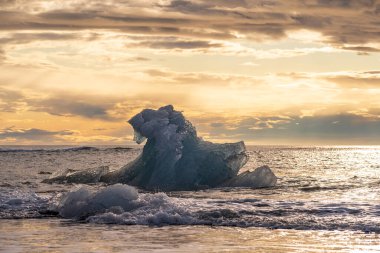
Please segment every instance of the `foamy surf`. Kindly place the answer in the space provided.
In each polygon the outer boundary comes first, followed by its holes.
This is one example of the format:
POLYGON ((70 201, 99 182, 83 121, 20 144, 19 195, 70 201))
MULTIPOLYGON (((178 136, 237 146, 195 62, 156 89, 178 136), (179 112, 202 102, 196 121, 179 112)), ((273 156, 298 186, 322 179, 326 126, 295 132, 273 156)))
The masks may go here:
POLYGON ((325 201, 299 201, 293 200, 281 201, 258 198, 231 198, 227 199, 209 198, 171 197, 164 193, 142 193, 132 186, 117 184, 106 187, 95 187, 80 185, 74 186, 69 192, 42 196, 31 192, 2 193, 0 200, 0 212, 1 218, 35 218, 52 217, 68 219, 74 221, 102 224, 135 225, 161 226, 176 225, 197 225, 237 227, 260 227, 274 229, 322 230, 340 230, 370 232, 380 232, 380 206, 366 202, 347 202, 329 203, 325 201))

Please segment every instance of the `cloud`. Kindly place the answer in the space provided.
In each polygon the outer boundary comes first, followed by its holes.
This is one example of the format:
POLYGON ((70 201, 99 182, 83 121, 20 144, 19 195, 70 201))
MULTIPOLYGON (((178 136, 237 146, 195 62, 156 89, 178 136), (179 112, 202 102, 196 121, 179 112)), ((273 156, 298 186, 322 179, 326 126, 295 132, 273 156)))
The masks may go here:
POLYGON ((210 126, 214 128, 217 128, 224 127, 225 124, 220 122, 212 122, 214 123, 210 123, 210 126))
POLYGON ((336 77, 331 77, 326 79, 328 80, 337 83, 339 86, 347 88, 352 88, 365 89, 372 88, 379 89, 380 87, 380 77, 362 77, 342 76, 338 76, 336 77))
POLYGON ((365 46, 348 46, 346 47, 342 47, 342 49, 347 50, 356 51, 360 53, 367 53, 380 52, 380 48, 377 48, 365 46))
POLYGON ((264 140, 274 143, 301 143, 310 141, 315 144, 378 144, 380 140, 379 130, 380 128, 380 117, 374 113, 380 112, 375 108, 370 111, 374 114, 367 116, 350 113, 343 113, 328 115, 319 115, 300 117, 302 116, 275 116, 271 117, 263 116, 245 118, 238 120, 226 119, 223 123, 219 122, 210 123, 209 128, 202 126, 202 132, 209 132, 209 138, 216 139, 229 137, 233 139, 259 143, 264 140))
POLYGON ((0 87, 0 111, 3 112, 14 112, 18 110, 24 103, 24 96, 20 91, 8 89, 6 88, 0 87))
POLYGON ((21 91, 0 87, 0 111, 10 113, 23 110, 26 111, 35 111, 48 113, 52 115, 70 117, 77 116, 92 119, 98 119, 106 121, 116 121, 120 119, 110 114, 109 110, 112 110, 119 101, 115 98, 110 98, 102 96, 86 96, 70 94, 54 94, 47 97, 26 97, 21 91))
POLYGON ((380 89, 380 71, 373 70, 374 71, 351 71, 329 72, 314 73, 310 72, 301 72, 281 73, 277 76, 286 76, 291 78, 294 80, 308 80, 327 81, 336 84, 339 88, 343 88, 352 89, 352 88, 365 90, 368 89, 380 89))
POLYGON ((131 61, 140 62, 148 61, 152 60, 146 57, 141 57, 137 56, 139 57, 134 57, 130 59, 131 61))
MULTIPOLYGON (((177 42, 151 42, 141 41, 141 45, 154 48, 173 48, 192 49, 196 47, 219 47, 219 44, 200 40, 200 38, 214 40, 233 40, 241 36, 250 40, 279 39, 286 37, 288 32, 300 30, 310 30, 321 33, 324 37, 326 43, 330 43, 338 48, 363 52, 378 52, 379 48, 367 46, 368 43, 379 41, 380 33, 378 28, 380 7, 379 1, 371 0, 339 0, 335 1, 315 0, 276 1, 270 0, 248 1, 229 1, 221 0, 215 1, 195 0, 151 1, 142 3, 138 1, 94 1, 90 3, 84 0, 63 2, 59 1, 50 1, 49 6, 38 0, 29 1, 7 1, 1 5, 5 6, 0 13, 0 30, 32 30, 36 31, 45 30, 65 30, 69 31, 82 30, 115 31, 124 32, 128 34, 174 36, 182 39, 177 42)), ((61 39, 68 39, 63 36, 61 39)))
POLYGON ((141 46, 158 49, 192 49, 217 47, 221 47, 223 45, 219 43, 214 43, 206 41, 185 41, 175 40, 173 41, 149 41, 139 42, 138 45, 141 46))
POLYGON ((77 34, 71 33, 58 33, 47 32, 43 33, 15 33, 8 35, 10 36, 0 38, 0 44, 22 44, 31 42, 35 41, 52 40, 71 40, 78 39, 81 37, 77 34))
POLYGON ((5 58, 5 52, 1 47, 0 50, 0 63, 5 60, 6 56, 5 58))
POLYGON ((368 112, 368 114, 373 116, 380 117, 380 107, 378 108, 369 108, 367 112, 368 112))
POLYGON ((261 34, 274 38, 279 38, 284 37, 287 31, 304 29, 317 31, 328 37, 331 43, 344 44, 366 43, 371 41, 376 42, 380 34, 375 26, 379 20, 378 12, 380 4, 376 1, 305 1, 301 0, 295 1, 269 1, 265 0, 259 1, 236 1, 233 5, 227 1, 180 1, 173 1, 167 7, 169 11, 175 11, 198 16, 203 16, 212 17, 217 20, 213 28, 231 30, 244 34, 248 34, 252 33, 261 34), (221 25, 220 17, 225 17, 225 23, 221 25))
POLYGON ((10 128, 6 128, 0 129, 0 140, 7 140, 12 141, 10 140, 21 141, 45 141, 62 140, 62 137, 73 135, 73 132, 68 130, 58 131, 51 131, 40 129, 35 128, 25 129, 19 128, 17 129, 13 127, 8 127, 10 128))
POLYGON ((244 63, 240 65, 245 66, 253 67, 257 66, 260 64, 253 62, 244 62, 244 63))
POLYGON ((341 144, 343 143, 379 143, 380 139, 379 128, 380 130, 380 117, 369 117, 348 113, 343 114, 325 115, 318 115, 302 117, 298 116, 280 117, 263 117, 247 118, 234 123, 213 125, 209 130, 212 137, 217 138, 221 136, 232 136, 235 138, 249 141, 272 140, 277 140, 280 144, 284 139, 291 143, 296 143, 302 140, 312 140, 318 142, 341 144))
POLYGON ((349 74, 343 75, 333 75, 325 77, 326 80, 333 82, 337 84, 341 87, 346 88, 368 89, 370 88, 375 89, 379 89, 380 87, 380 74, 375 71, 373 72, 354 72, 349 74))
POLYGON ((202 86, 206 85, 217 86, 221 87, 234 85, 235 87, 241 85, 245 86, 248 84, 253 87, 254 86, 263 85, 263 80, 255 76, 242 75, 217 74, 194 72, 177 72, 164 69, 148 69, 143 72, 154 80, 152 81, 162 81, 168 83, 184 86, 194 86, 198 85, 202 86))
POLYGON ((78 96, 65 94, 61 96, 56 95, 52 97, 48 98, 40 99, 30 99, 27 101, 29 106, 30 106, 30 110, 48 113, 52 115, 69 117, 78 116, 91 119, 98 119, 107 121, 111 121, 120 120, 112 116, 109 112, 114 106, 116 102, 112 99, 108 100, 103 98, 103 101, 99 100, 97 102, 96 97, 86 96, 78 96))
POLYGON ((54 116, 65 117, 79 117, 91 120, 98 120, 111 123, 114 122, 123 122, 135 113, 147 107, 159 107, 166 104, 185 104, 187 100, 187 93, 170 90, 166 91, 145 92, 127 96, 94 94, 92 95, 55 91, 43 93, 34 89, 32 96, 29 90, 24 91, 28 96, 19 90, 15 90, 0 86, 0 113, 12 113, 16 112, 20 113, 28 111, 46 113, 54 116))

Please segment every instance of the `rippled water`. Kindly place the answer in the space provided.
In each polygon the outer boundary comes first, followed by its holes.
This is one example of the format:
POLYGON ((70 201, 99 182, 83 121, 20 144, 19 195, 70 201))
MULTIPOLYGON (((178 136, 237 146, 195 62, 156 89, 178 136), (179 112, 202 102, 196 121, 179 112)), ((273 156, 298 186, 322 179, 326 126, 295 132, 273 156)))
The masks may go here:
MULTIPOLYGON (((72 252, 70 241, 76 241, 79 246, 75 250, 84 249, 91 244, 97 246, 99 252, 118 251, 127 248, 137 251, 153 250, 158 251, 220 251, 224 249, 235 251, 246 251, 253 250, 265 252, 322 251, 378 251, 380 226, 380 146, 356 147, 274 147, 270 146, 248 147, 250 160, 243 170, 251 170, 262 165, 269 165, 278 177, 278 185, 271 189, 223 188, 193 192, 148 193, 140 192, 138 201, 129 207, 128 211, 110 210, 90 214, 80 221, 58 218, 52 210, 66 193, 76 187, 72 185, 45 184, 40 182, 56 171, 67 169, 77 170, 106 165, 113 169, 117 169, 138 155, 142 151, 136 147, 130 148, 101 147, 91 148, 49 147, 10 147, 0 146, 0 227, 0 251, 26 251, 33 243, 36 253, 41 245, 53 247, 59 252, 72 252), (30 218, 43 218, 38 220, 30 218)), ((89 189, 95 193, 104 185, 92 185, 89 189)))

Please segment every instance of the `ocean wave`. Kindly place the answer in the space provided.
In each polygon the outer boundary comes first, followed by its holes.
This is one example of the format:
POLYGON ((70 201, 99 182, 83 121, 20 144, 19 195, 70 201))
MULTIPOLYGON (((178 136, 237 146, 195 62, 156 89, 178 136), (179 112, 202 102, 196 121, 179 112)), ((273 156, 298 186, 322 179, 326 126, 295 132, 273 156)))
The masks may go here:
POLYGON ((94 223, 105 224, 144 225, 156 226, 175 225, 200 225, 223 226, 252 227, 262 227, 274 229, 330 230, 359 230, 367 232, 380 232, 380 221, 378 220, 379 206, 364 204, 343 203, 329 204, 317 202, 283 201, 277 201, 265 199, 203 199, 170 197, 163 193, 138 193, 136 189, 130 186, 118 184, 95 191, 87 187, 76 187, 61 199, 56 210, 62 217, 94 223))
POLYGON ((51 196, 44 196, 36 194, 32 191, 13 190, 3 190, 3 188, 0 192, 0 219, 8 219, 31 218, 37 218, 44 217, 47 215, 40 212, 42 212, 49 209, 49 204, 51 200, 51 196))
POLYGON ((70 192, 43 196, 30 192, 9 191, 0 193, 0 218, 36 218, 56 216, 74 221, 103 224, 163 226, 170 225, 196 225, 242 227, 260 227, 274 229, 325 230, 359 231, 380 233, 380 205, 365 202, 361 203, 348 202, 332 203, 317 201, 308 201, 290 200, 284 201, 256 198, 228 199, 220 199, 171 197, 164 193, 142 193, 132 186, 118 184, 100 188, 93 186, 75 186, 70 192))

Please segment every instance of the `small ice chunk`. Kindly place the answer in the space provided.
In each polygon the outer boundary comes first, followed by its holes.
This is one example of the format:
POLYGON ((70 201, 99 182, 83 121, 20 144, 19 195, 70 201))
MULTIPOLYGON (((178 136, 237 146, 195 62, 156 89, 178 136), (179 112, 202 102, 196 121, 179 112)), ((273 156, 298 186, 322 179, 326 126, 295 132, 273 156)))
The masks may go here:
POLYGON ((64 183, 62 182, 71 183, 84 183, 82 184, 90 183, 94 183, 99 182, 99 181, 101 177, 109 172, 109 167, 107 166, 101 166, 99 167, 91 168, 79 171, 66 170, 61 173, 57 174, 54 174, 48 179, 43 180, 42 182, 47 183, 64 183))
POLYGON ((130 204, 128 203, 132 200, 136 200, 138 197, 138 191, 133 187, 128 185, 122 184, 116 184, 107 187, 95 193, 91 199, 91 205, 97 209, 107 208, 114 207, 120 207, 125 210, 129 209, 130 204))
POLYGON ((108 209, 119 209, 121 208, 126 211, 133 207, 132 201, 138 199, 138 192, 134 187, 127 185, 119 184, 115 184, 102 189, 96 192, 92 191, 87 187, 83 187, 75 188, 66 194, 61 200, 58 206, 58 210, 60 215, 65 218, 78 218, 87 217, 88 215, 104 211, 108 209))
POLYGON ((80 187, 72 190, 66 194, 64 198, 61 201, 58 207, 59 214, 63 217, 67 218, 78 217, 84 216, 87 213, 88 209, 88 204, 91 194, 90 190, 84 187, 80 187))
POLYGON ((230 187, 244 187, 261 188, 272 187, 276 186, 277 178, 270 168, 268 166, 264 165, 255 169, 253 172, 249 171, 244 172, 233 178, 227 182, 226 182, 225 186, 230 187))

